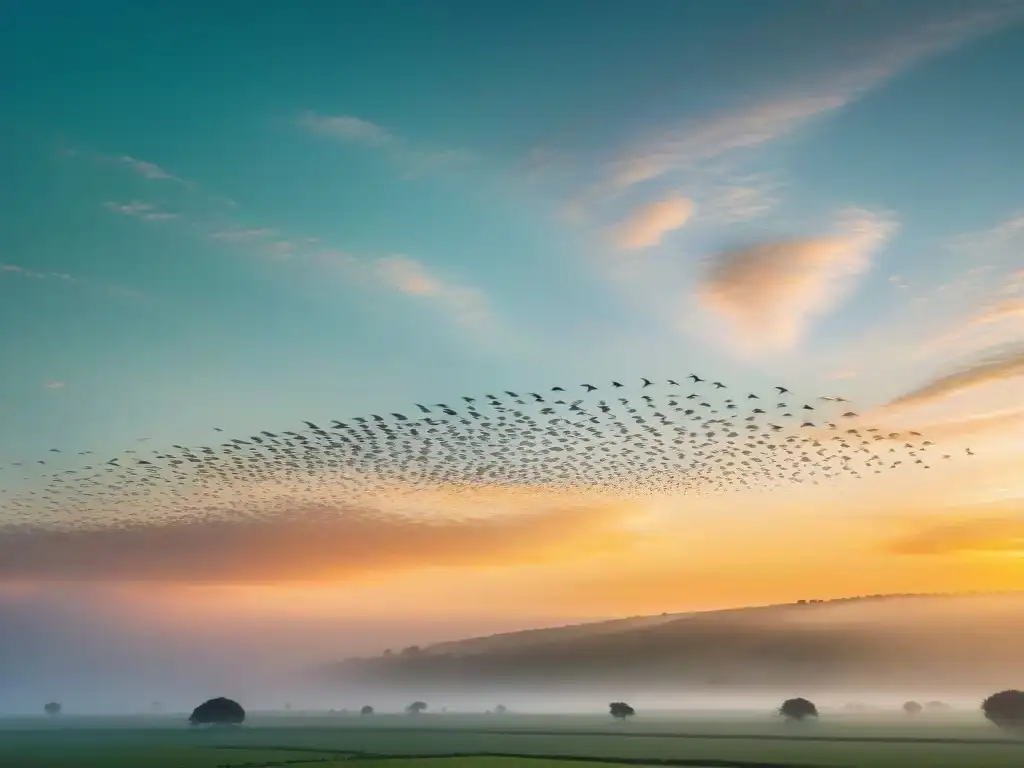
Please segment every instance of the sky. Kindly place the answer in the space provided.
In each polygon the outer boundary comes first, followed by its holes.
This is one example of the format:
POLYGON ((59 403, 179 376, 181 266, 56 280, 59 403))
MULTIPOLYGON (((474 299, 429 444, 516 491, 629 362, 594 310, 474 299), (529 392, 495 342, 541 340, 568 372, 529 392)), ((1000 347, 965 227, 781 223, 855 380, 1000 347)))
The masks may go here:
POLYGON ((0 544, 30 555, 0 562, 0 609, 25 630, 8 647, 31 650, 35 633, 89 638, 101 650, 104 630, 161 626, 163 639, 246 626, 301 652, 298 628, 333 626, 337 643, 307 648, 310 657, 594 618, 859 594, 1024 588, 1024 166, 1024 102, 1013 96, 1024 70, 1024 5, 1004 2, 684 2, 397 0, 271 4, 90 2, 7 1, 0 31, 0 170, 0 490, 0 544), (416 520, 389 514, 385 500, 373 519, 281 519, 259 528, 225 517, 166 528, 159 520, 100 521, 88 548, 72 536, 83 520, 33 526, 4 505, 29 483, 12 467, 60 450, 117 452, 145 437, 154 446, 205 443, 215 425, 229 435, 442 401, 458 394, 599 380, 684 377, 691 370, 750 390, 778 385, 847 398, 878 423, 921 430, 953 446, 957 457, 935 473, 713 498, 613 499, 489 486, 455 504, 440 488, 416 520))

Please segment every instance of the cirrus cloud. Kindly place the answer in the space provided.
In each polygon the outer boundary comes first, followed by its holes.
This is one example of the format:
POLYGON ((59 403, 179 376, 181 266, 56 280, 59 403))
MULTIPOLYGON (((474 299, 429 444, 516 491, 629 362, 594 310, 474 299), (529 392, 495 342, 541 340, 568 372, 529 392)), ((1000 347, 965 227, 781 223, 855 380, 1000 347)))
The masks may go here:
POLYGON ((492 324, 493 318, 486 296, 476 288, 444 280, 430 271, 424 263, 400 254, 378 259, 374 265, 374 273, 383 284, 404 295, 430 300, 461 325, 476 329, 492 324))
POLYGON ((1000 354, 988 360, 953 372, 940 377, 891 401, 888 407, 906 407, 923 405, 945 399, 984 386, 1018 377, 1024 376, 1024 349, 1017 348, 1000 354))

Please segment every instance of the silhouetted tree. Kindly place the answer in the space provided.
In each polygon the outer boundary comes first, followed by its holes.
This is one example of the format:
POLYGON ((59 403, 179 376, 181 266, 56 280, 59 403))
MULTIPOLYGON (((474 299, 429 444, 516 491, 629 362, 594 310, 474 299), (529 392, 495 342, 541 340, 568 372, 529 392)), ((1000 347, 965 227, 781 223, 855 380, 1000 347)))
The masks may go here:
POLYGON ((1007 730, 1019 730, 1024 729, 1024 692, 1010 689, 1002 691, 991 695, 983 701, 981 708, 986 718, 1000 728, 1007 730))
POLYGON ((935 700, 927 702, 924 706, 926 710, 933 712, 941 712, 950 711, 952 708, 948 703, 935 700))
POLYGON ((798 697, 786 700, 780 707, 778 713, 790 721, 802 721, 809 717, 818 717, 818 711, 815 705, 807 699, 798 697))
POLYGON ((369 705, 364 705, 360 711, 360 715, 365 716, 369 716, 374 714, 374 708, 369 705))
POLYGON ((903 708, 905 713, 912 716, 920 713, 923 709, 922 705, 916 701, 911 700, 904 703, 903 708))
POLYGON ((428 705, 422 701, 415 701, 406 707, 406 712, 411 715, 418 715, 427 709, 428 705))
POLYGON ((245 721, 245 711, 236 701, 222 697, 218 697, 207 701, 195 708, 189 719, 190 724, 195 725, 211 724, 216 725, 238 725, 245 721))
POLYGON ((495 707, 494 712, 499 715, 507 713, 507 708, 503 705, 500 704, 495 707))
POLYGON ((612 717, 617 719, 624 720, 629 717, 635 715, 635 709, 626 703, 624 702, 612 702, 609 706, 609 710, 612 717))
POLYGON ((44 706, 44 710, 46 714, 52 717, 60 714, 62 710, 62 705, 58 702, 49 702, 44 706))

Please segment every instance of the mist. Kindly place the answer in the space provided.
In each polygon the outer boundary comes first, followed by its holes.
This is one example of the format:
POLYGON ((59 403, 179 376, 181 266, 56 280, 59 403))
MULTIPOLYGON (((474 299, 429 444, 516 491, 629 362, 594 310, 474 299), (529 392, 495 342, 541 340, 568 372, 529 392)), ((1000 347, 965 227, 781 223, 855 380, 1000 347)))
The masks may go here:
POLYGON ((988 693, 1018 684, 1024 653, 1018 640, 1024 627, 1024 597, 1017 595, 948 597, 891 597, 636 618, 458 642, 528 626, 554 626, 553 619, 424 618, 366 619, 276 616, 273 612, 217 615, 165 609, 158 595, 149 599, 116 588, 52 586, 0 592, 0 714, 38 714, 46 700, 60 700, 69 714, 149 713, 153 711, 186 712, 204 699, 224 694, 243 702, 248 710, 353 711, 370 702, 378 712, 401 711, 414 698, 428 701, 432 711, 482 712, 501 704, 517 712, 593 712, 612 700, 627 700, 640 710, 772 710, 784 697, 811 696, 824 710, 857 704, 894 710, 908 699, 939 700, 971 710, 988 693))
POLYGON ((596 703, 622 699, 645 709, 770 709, 786 697, 807 695, 826 708, 858 704, 895 709, 908 699, 937 700, 973 708, 987 694, 1019 684, 1019 671, 1024 665, 1024 648, 1018 643, 1024 629, 1024 597, 1016 594, 980 596, 896 596, 674 615, 599 625, 547 633, 527 633, 499 638, 490 648, 478 641, 380 658, 344 662, 322 672, 329 681, 448 700, 452 706, 497 699, 507 706, 532 711, 593 711, 596 703))
POLYGON ((194 613, 168 606, 157 591, 147 598, 144 590, 98 585, 49 585, 0 589, 0 714, 38 714, 46 701, 61 700, 67 713, 96 714, 147 713, 158 703, 163 711, 190 711, 200 700, 221 695, 239 698, 250 709, 281 709, 288 703, 307 708, 343 708, 368 697, 340 684, 320 685, 308 670, 357 655, 378 654, 387 648, 444 641, 472 635, 513 630, 541 619, 479 617, 385 618, 318 617, 275 614, 270 608, 261 612, 225 610, 223 617, 208 608, 194 613))

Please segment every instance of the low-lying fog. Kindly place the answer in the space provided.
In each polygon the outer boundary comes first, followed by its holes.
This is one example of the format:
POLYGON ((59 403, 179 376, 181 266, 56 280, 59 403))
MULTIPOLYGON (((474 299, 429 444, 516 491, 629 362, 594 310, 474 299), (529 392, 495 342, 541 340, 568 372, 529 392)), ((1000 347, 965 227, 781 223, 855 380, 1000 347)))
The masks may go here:
POLYGON ((71 588, 58 594, 0 595, 0 714, 39 714, 45 701, 60 700, 68 714, 184 712, 213 695, 236 697, 248 710, 351 711, 370 703, 380 712, 399 712, 414 698, 429 702, 431 711, 482 712, 501 704, 517 712, 603 713, 609 700, 628 700, 638 711, 739 709, 771 711, 785 698, 796 695, 811 697, 824 710, 856 704, 895 710, 907 699, 946 701, 957 708, 975 710, 985 694, 1019 685, 1024 662, 1024 601, 1021 597, 895 598, 692 615, 619 632, 580 633, 560 642, 555 634, 532 646, 525 640, 502 650, 469 656, 452 644, 443 657, 427 651, 402 655, 403 647, 513 629, 487 620, 442 623, 266 620, 190 626, 186 618, 169 623, 71 588), (396 651, 388 660, 339 663, 351 656, 375 656, 388 646, 396 651))

